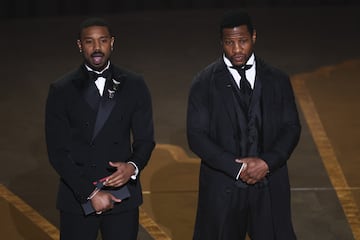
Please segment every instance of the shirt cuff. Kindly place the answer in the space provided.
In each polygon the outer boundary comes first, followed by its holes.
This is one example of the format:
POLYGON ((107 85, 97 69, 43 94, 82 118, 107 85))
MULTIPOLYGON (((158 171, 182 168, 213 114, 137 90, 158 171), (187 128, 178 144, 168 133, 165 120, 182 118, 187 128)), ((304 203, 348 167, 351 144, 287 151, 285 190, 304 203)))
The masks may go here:
POLYGON ((135 172, 131 177, 132 180, 136 180, 137 176, 139 172, 139 170, 137 166, 134 162, 130 161, 128 162, 126 162, 134 166, 135 170, 135 172))
POLYGON ((95 188, 93 192, 87 197, 87 200, 91 200, 101 189, 99 188, 95 188))
POLYGON ((236 177, 236 180, 239 180, 240 175, 242 171, 246 166, 246 163, 242 163, 242 165, 236 177))

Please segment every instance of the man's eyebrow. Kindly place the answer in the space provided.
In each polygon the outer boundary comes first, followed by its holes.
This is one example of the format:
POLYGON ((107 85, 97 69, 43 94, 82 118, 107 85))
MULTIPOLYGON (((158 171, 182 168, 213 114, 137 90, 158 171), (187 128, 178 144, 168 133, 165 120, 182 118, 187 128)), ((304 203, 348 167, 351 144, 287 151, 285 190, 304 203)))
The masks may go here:
MULTIPOLYGON (((98 37, 100 38, 111 38, 111 36, 107 35, 103 35, 103 36, 98 37)), ((85 39, 92 39, 95 37, 87 36, 82 37, 85 39)))

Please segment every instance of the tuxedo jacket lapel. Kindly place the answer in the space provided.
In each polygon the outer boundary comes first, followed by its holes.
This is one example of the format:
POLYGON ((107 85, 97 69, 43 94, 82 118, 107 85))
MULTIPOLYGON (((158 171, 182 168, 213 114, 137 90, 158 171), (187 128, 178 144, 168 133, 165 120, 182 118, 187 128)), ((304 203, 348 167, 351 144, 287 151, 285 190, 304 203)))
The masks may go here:
MULTIPOLYGON (((274 103, 274 98, 275 100, 276 95, 278 95, 274 89, 274 81, 268 76, 272 76, 272 74, 270 74, 269 75, 267 66, 263 63, 261 59, 257 58, 256 59, 256 79, 255 84, 256 84, 255 88, 258 88, 257 91, 258 94, 261 94, 261 98, 257 98, 260 99, 262 105, 266 106, 268 107, 263 108, 263 111, 267 111, 269 106, 270 105, 274 103)), ((266 116, 265 112, 263 115, 266 116)))
POLYGON ((83 96, 86 101, 94 111, 97 111, 99 107, 99 105, 101 98, 99 91, 95 83, 96 82, 92 82, 90 83, 89 83, 88 87, 84 89, 83 94, 83 96))
POLYGON ((90 107, 96 113, 98 109, 101 97, 98 90, 96 85, 94 81, 90 81, 88 72, 84 65, 82 65, 76 72, 73 82, 76 87, 79 91, 83 98, 90 107))
MULTIPOLYGON (((261 94, 262 96, 262 85, 261 78, 262 80, 261 74, 262 76, 261 71, 258 71, 257 69, 257 74, 256 74, 254 87, 251 98, 249 109, 249 111, 252 111, 258 102, 262 99, 261 94)), ((249 113, 250 115, 250 112, 249 113)))
POLYGON ((94 128, 92 140, 94 140, 97 135, 104 125, 109 116, 112 111, 112 110, 115 105, 115 101, 114 99, 110 99, 106 97, 103 97, 99 105, 98 114, 97 112, 96 120, 94 128))
POLYGON ((103 95, 100 102, 96 118, 96 120, 94 128, 92 140, 94 140, 100 131, 103 127, 110 115, 115 105, 118 98, 119 94, 120 91, 126 76, 119 72, 115 69, 110 66, 112 70, 111 78, 106 80, 106 83, 104 88, 103 95), (114 90, 114 80, 118 82, 120 82, 120 83, 114 90), (109 90, 115 91, 113 96, 110 96, 110 94, 109 90))
MULTIPOLYGON (((221 95, 225 103, 225 105, 230 117, 232 126, 235 131, 233 132, 238 135, 239 139, 245 139, 247 131, 247 113, 242 105, 243 103, 240 97, 240 91, 233 78, 229 71, 224 66, 224 71, 216 77, 217 85, 221 95)), ((245 156, 247 148, 247 141, 242 140, 239 145, 239 149, 240 149, 239 153, 245 156)), ((240 181, 237 186, 244 186, 240 181)))
POLYGON ((108 119, 115 105, 120 93, 123 84, 126 79, 126 75, 117 69, 110 65, 111 74, 111 78, 107 79, 104 89, 102 98, 100 95, 95 82, 90 81, 87 69, 82 65, 77 71, 73 82, 79 91, 86 103, 90 106, 93 111, 94 117, 96 118, 92 134, 92 140, 94 140, 101 130, 108 119), (113 97, 109 97, 109 93, 108 89, 113 89, 113 79, 120 83, 117 87, 113 97))
POLYGON ((236 87, 231 75, 227 70, 225 65, 222 60, 221 58, 217 63, 217 65, 215 69, 214 76, 215 87, 219 92, 225 104, 225 107, 229 115, 231 122, 232 125, 234 129, 237 129, 238 122, 237 118, 235 108, 236 101, 234 97, 234 89, 232 88, 236 87))

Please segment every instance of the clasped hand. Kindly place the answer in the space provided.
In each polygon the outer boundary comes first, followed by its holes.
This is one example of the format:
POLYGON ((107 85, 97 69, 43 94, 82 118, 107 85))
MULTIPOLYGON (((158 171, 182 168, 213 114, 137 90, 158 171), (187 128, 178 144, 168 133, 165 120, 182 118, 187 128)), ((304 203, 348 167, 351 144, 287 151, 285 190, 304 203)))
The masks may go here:
POLYGON ((240 179, 248 184, 254 184, 262 180, 267 174, 269 170, 267 163, 263 160, 259 158, 253 157, 249 157, 245 158, 239 159, 234 160, 238 163, 240 163, 244 164, 244 166, 240 174, 240 179))
MULTIPOLYGON (((108 177, 107 177, 105 182, 105 186, 110 187, 119 187, 127 183, 132 175, 133 175, 135 170, 134 166, 128 163, 120 162, 109 162, 109 165, 117 169, 116 171, 108 177)), ((113 208, 115 202, 121 202, 121 199, 114 197, 111 193, 104 191, 99 191, 91 200, 92 205, 96 212, 103 212, 109 210, 113 208)))

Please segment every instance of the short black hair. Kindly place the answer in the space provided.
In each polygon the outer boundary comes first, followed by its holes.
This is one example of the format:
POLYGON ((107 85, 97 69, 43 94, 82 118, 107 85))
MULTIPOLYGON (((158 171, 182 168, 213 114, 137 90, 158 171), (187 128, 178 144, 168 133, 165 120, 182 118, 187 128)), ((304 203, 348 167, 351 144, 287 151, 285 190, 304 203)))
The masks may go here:
POLYGON ((105 20, 101 18, 93 17, 95 18, 89 18, 85 20, 80 24, 79 31, 79 40, 81 37, 82 30, 88 27, 95 26, 103 26, 107 28, 109 32, 111 37, 113 37, 113 33, 109 23, 105 20))
POLYGON ((223 34, 223 29, 226 28, 232 28, 237 27, 242 25, 246 25, 250 34, 253 35, 254 32, 254 28, 251 17, 249 16, 247 12, 239 10, 233 10, 225 13, 222 18, 220 25, 220 38, 222 38, 223 34))

